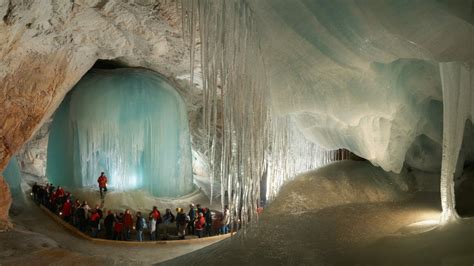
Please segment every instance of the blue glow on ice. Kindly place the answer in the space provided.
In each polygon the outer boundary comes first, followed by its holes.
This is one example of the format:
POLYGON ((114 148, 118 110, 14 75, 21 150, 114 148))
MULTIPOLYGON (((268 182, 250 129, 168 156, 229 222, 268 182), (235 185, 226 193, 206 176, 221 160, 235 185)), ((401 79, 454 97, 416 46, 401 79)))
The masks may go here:
POLYGON ((7 166, 3 172, 2 175, 5 179, 9 187, 12 194, 15 195, 21 192, 21 175, 17 160, 15 156, 12 156, 7 166))
POLYGON ((176 90, 157 74, 150 71, 134 69, 118 69, 114 70, 91 70, 66 97, 54 116, 49 138, 47 172, 48 177, 53 183, 73 187, 97 186, 97 178, 103 170, 109 179, 108 186, 116 190, 144 189, 156 196, 179 196, 191 192, 193 188, 191 150, 187 114, 184 102, 176 90))

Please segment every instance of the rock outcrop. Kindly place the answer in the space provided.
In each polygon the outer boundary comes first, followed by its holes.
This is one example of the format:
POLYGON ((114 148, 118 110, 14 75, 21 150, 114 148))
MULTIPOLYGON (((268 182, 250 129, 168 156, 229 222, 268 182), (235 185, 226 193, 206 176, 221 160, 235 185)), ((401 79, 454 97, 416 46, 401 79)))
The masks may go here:
MULTIPOLYGON (((63 99, 65 95, 94 64, 99 59, 113 59, 129 66, 137 66, 149 68, 173 79, 186 73, 189 67, 185 48, 179 33, 180 28, 176 15, 175 2, 163 3, 155 1, 109 1, 105 0, 95 1, 35 1, 31 0, 23 1, 0 1, 0 85, 0 172, 5 168, 11 156, 18 152, 22 146, 51 115, 63 99)), ((6 218, 11 201, 7 185, 0 176, 0 229, 5 227, 8 223, 6 218)))
POLYGON ((0 233, 10 227, 10 224, 8 220, 8 211, 11 205, 12 201, 12 200, 9 188, 2 176, 0 176, 0 233))

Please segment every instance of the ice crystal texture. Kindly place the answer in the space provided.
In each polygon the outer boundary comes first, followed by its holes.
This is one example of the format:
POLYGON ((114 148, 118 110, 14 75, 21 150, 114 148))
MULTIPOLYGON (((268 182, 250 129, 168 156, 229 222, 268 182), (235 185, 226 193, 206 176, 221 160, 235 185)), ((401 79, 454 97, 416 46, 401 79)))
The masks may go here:
POLYGON ((74 187, 97 186, 97 178, 103 170, 109 179, 109 187, 118 190, 142 188, 157 196, 180 196, 193 190, 190 139, 186 109, 180 95, 162 78, 156 74, 145 70, 119 69, 117 70, 92 70, 82 79, 65 99, 55 114, 49 139, 47 174, 50 180, 55 184, 74 187))
MULTIPOLYGON (((279 154, 288 152, 291 145, 310 141, 326 149, 345 148, 385 170, 399 173, 405 165, 426 172, 441 172, 440 150, 444 149, 442 189, 444 200, 452 206, 443 205, 446 214, 454 205, 450 190, 462 139, 465 115, 459 118, 442 103, 455 106, 463 95, 454 90, 453 95, 442 95, 456 86, 456 78, 447 82, 446 75, 456 77, 460 76, 438 65, 447 62, 473 62, 474 51, 470 45, 474 39, 474 30, 470 3, 446 1, 318 1, 311 0, 203 1, 182 0, 179 6, 183 12, 183 32, 192 50, 200 49, 205 108, 205 124, 211 143, 209 151, 215 177, 220 177, 223 191, 235 191, 231 203, 244 211, 253 210, 260 189, 258 181, 264 178, 272 191, 282 184, 293 168, 294 160, 278 160, 279 154), (285 138, 295 125, 306 139, 285 138), (443 137, 443 111, 446 124, 443 137), (197 36, 201 44, 195 47, 197 36), (219 120, 221 114, 225 119, 219 120)), ((321 160, 306 153, 295 162, 321 160)), ((466 114, 468 109, 460 107, 461 114, 466 114)))

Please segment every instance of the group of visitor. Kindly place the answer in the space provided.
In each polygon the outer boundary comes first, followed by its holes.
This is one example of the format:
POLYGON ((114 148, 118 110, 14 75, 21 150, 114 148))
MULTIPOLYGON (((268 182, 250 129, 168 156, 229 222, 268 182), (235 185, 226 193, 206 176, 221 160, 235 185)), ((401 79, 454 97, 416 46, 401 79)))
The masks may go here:
POLYGON ((176 236, 180 239, 184 239, 186 235, 195 235, 200 238, 202 237, 229 233, 231 224, 230 211, 226 205, 222 213, 218 212, 211 213, 210 208, 204 208, 199 204, 190 204, 189 209, 187 212, 182 208, 176 208, 176 215, 169 209, 167 208, 163 216, 156 206, 148 214, 143 214, 139 211, 134 214, 128 209, 123 212, 114 212, 108 210, 105 216, 101 206, 97 205, 92 209, 86 201, 82 201, 73 198, 72 194, 64 190, 61 186, 56 187, 51 184, 47 184, 43 186, 35 183, 32 188, 32 195, 35 202, 44 206, 54 213, 58 215, 65 221, 71 224, 84 233, 89 233, 93 237, 103 236, 105 230, 105 238, 112 240, 131 240, 133 232, 136 236, 137 241, 144 241, 144 235, 148 235, 151 241, 162 239, 166 240, 173 236, 167 232, 176 231, 176 236))

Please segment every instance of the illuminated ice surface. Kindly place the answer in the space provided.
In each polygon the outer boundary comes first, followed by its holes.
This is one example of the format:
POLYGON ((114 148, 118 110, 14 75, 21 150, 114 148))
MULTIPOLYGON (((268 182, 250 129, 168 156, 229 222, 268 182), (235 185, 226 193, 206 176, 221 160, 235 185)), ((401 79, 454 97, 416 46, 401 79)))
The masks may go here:
POLYGON ((8 184, 12 194, 16 195, 17 194, 21 193, 21 175, 19 167, 17 160, 15 156, 12 156, 6 168, 3 172, 2 175, 5 179, 8 184))
MULTIPOLYGON (((405 166, 422 172, 441 173, 441 151, 444 147, 442 191, 445 210, 453 209, 452 179, 457 166, 463 166, 464 157, 460 156, 459 163, 457 153, 472 155, 462 150, 464 114, 469 113, 469 107, 443 108, 443 102, 456 107, 459 96, 469 102, 471 96, 453 91, 452 97, 444 95, 447 90, 457 87, 456 77, 446 89, 446 82, 441 82, 441 76, 448 74, 439 66, 447 62, 458 62, 470 69, 474 60, 474 51, 470 45, 474 40, 474 27, 472 21, 472 3, 460 1, 353 1, 278 0, 242 1, 234 0, 230 5, 212 1, 201 1, 196 5, 184 4, 187 12, 197 10, 198 16, 184 16, 187 23, 184 31, 193 46, 193 25, 199 25, 202 74, 205 95, 209 98, 204 107, 211 118, 213 110, 221 110, 229 123, 217 126, 229 129, 222 139, 230 139, 228 147, 235 147, 235 154, 243 154, 244 158, 250 157, 252 162, 271 161, 276 153, 251 153, 253 147, 246 143, 259 144, 262 128, 273 127, 276 116, 289 117, 307 139, 326 149, 345 148, 387 171, 400 173, 405 166), (224 91, 222 111, 213 99, 224 91), (446 125, 443 137, 443 109, 446 125), (232 135, 234 126, 239 129, 232 135), (456 110, 461 114, 457 119, 456 110)), ((240 178, 239 168, 232 169, 233 151, 229 148, 228 156, 220 156, 220 166, 239 179, 226 188, 250 191, 248 198, 258 194, 254 180, 261 177, 261 165, 242 166, 246 171, 240 178)), ((284 164, 267 165, 270 173, 284 173, 268 176, 269 183, 278 186, 291 164, 284 160, 284 164)), ((277 128, 264 143, 285 148, 290 140, 276 138, 285 128, 277 128)), ((244 198, 244 209, 256 200, 244 198)), ((469 74, 467 69, 462 83, 466 88, 469 74)), ((215 128, 216 122, 209 119, 210 128, 215 128)), ((222 174, 222 184, 226 183, 226 174, 222 174)))
POLYGON ((93 70, 84 77, 66 97, 54 116, 49 139, 47 167, 47 175, 54 184, 72 187, 97 186, 97 178, 103 170, 109 179, 109 187, 116 190, 143 189, 156 196, 179 196, 191 192, 193 188, 190 142, 187 115, 181 96, 162 78, 151 71, 126 69, 116 70, 93 70))

